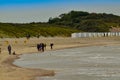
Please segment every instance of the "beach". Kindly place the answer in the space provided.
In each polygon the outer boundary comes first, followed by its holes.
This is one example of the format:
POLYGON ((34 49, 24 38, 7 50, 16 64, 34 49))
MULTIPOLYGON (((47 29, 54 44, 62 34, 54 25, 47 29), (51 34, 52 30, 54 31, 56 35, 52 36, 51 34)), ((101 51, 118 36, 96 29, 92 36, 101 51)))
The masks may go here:
MULTIPOLYGON (((53 49, 52 51, 54 50, 70 48, 80 47, 91 46, 104 46, 108 45, 106 46, 120 45, 120 37, 101 37, 97 38, 99 37, 89 38, 74 38, 58 37, 53 38, 49 37, 51 38, 31 38, 28 40, 25 38, 6 38, 0 39, 0 43, 1 51, 2 51, 0 55, 0 79, 3 80, 33 80, 36 78, 34 77, 43 76, 53 76, 55 75, 54 70, 35 69, 23 68, 17 66, 12 64, 12 63, 15 59, 19 58, 19 55, 26 54, 36 53, 38 52, 36 47, 38 43, 42 43, 41 42, 46 44, 47 46, 46 45, 46 50, 44 51, 51 51, 50 47, 50 43, 54 43, 53 49), (15 51, 16 53, 16 55, 9 55, 7 49, 8 44, 10 44, 12 47, 12 52, 15 51)), ((39 54, 44 54, 44 52, 40 52, 39 54)))

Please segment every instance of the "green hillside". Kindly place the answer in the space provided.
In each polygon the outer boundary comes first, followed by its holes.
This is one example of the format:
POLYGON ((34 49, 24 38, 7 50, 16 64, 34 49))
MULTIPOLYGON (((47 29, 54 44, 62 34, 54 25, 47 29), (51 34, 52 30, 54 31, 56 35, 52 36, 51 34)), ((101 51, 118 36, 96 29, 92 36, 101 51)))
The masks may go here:
POLYGON ((58 17, 54 18, 50 18, 48 22, 44 23, 39 22, 37 23, 33 22, 33 23, 20 24, 16 23, 17 24, 9 23, 0 23, 0 37, 24 37, 28 34, 30 34, 30 35, 35 37, 36 36, 46 36, 44 37, 52 36, 50 37, 57 36, 69 36, 72 34, 70 33, 77 32, 81 32, 79 31, 86 32, 106 32, 111 31, 109 30, 113 27, 111 26, 115 27, 117 27, 115 26, 120 27, 120 16, 115 15, 111 14, 101 13, 91 13, 80 11, 71 11, 71 12, 59 15, 58 17))
POLYGON ((71 11, 71 12, 59 15, 59 17, 54 18, 50 18, 49 20, 49 24, 54 24, 68 26, 72 28, 78 29, 83 31, 92 32, 104 32, 109 31, 109 30, 113 25, 114 27, 119 26, 120 28, 120 16, 115 15, 111 14, 101 13, 91 13, 80 11, 71 11))
POLYGON ((24 37, 28 34, 30 34, 30 35, 35 37, 38 36, 46 36, 44 37, 52 36, 50 37, 57 36, 69 36, 72 34, 70 33, 76 32, 80 31, 79 30, 68 28, 63 27, 65 26, 52 25, 45 23, 35 23, 23 24, 19 24, 5 23, 0 23, 0 37, 24 37))

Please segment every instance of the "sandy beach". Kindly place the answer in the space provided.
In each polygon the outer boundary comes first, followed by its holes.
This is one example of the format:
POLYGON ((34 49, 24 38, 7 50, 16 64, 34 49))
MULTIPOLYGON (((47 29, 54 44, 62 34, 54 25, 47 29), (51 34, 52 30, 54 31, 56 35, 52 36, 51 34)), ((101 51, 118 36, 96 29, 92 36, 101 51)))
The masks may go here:
MULTIPOLYGON (((28 69, 19 67, 12 64, 12 63, 15 59, 19 58, 19 55, 25 54, 29 54, 38 52, 36 46, 37 44, 43 42, 41 43, 46 43, 46 49, 47 51, 51 51, 50 48, 49 44, 52 43, 54 43, 53 50, 55 50, 67 48, 81 47, 88 46, 95 46, 104 45, 102 46, 108 45, 112 46, 113 45, 120 45, 120 37, 105 37, 95 38, 97 37, 91 38, 65 38, 57 37, 55 38, 31 38, 28 40, 25 38, 6 38, 0 39, 0 46, 1 50, 0 57, 0 80, 33 80, 36 78, 34 77, 41 76, 53 76, 55 75, 54 71, 49 70, 37 69, 28 69), (7 49, 8 44, 10 44, 12 47, 12 52, 15 51, 16 53, 16 55, 9 55, 7 49)), ((44 54, 44 52, 39 53, 42 54, 44 54)))

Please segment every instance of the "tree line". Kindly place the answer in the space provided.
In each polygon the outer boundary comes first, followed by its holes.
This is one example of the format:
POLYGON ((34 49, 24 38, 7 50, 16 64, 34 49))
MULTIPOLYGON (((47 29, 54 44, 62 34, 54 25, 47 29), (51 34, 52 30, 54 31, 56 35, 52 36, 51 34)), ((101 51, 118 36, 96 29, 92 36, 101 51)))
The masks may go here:
POLYGON ((72 12, 62 14, 57 17, 53 18, 49 18, 49 19, 48 23, 51 24, 63 25, 67 27, 71 27, 77 29, 78 29, 84 32, 108 32, 112 26, 117 27, 115 26, 120 26, 120 16, 115 15, 111 14, 101 13, 91 13, 80 11, 70 11, 72 12))

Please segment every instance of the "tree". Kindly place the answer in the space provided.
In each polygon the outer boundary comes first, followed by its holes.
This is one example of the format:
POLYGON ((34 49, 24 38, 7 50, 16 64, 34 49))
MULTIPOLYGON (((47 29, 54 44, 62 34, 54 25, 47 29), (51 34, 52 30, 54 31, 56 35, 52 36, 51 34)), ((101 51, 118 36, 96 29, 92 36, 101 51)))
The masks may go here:
POLYGON ((89 21, 82 22, 80 26, 79 25, 79 29, 87 32, 108 32, 109 30, 109 26, 107 26, 104 22, 100 21, 91 20, 89 21))

